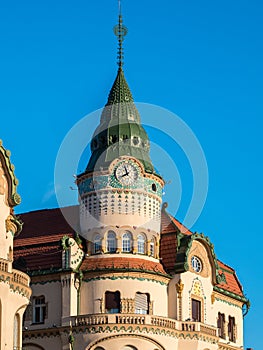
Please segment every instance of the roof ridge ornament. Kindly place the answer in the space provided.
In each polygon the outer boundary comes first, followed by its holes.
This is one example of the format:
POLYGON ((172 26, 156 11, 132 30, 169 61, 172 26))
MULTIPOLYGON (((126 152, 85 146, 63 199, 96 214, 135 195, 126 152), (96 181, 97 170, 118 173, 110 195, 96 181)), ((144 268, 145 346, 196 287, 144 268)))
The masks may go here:
POLYGON ((122 15, 121 8, 121 0, 118 0, 119 11, 118 20, 118 24, 114 26, 113 30, 118 40, 117 60, 117 63, 120 69, 123 65, 124 64, 123 60, 124 56, 123 51, 123 45, 124 37, 127 35, 128 31, 127 27, 123 25, 122 15))

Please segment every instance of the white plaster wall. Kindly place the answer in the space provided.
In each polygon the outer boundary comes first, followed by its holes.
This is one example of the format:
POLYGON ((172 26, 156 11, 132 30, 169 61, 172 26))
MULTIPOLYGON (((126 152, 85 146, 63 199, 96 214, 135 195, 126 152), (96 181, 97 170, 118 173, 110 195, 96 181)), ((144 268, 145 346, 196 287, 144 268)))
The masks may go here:
MULTIPOLYGON (((235 323, 237 327, 237 338, 235 343, 231 343, 234 345, 234 344, 239 347, 244 344, 243 343, 243 323, 242 308, 234 305, 230 305, 229 302, 228 302, 221 300, 215 300, 214 304, 211 305, 211 319, 214 318, 212 319, 217 319, 218 313, 218 312, 226 314, 225 315, 225 321, 227 324, 228 320, 229 315, 230 316, 235 317, 235 323)), ((225 341, 228 342, 228 335, 226 331, 226 339, 225 341)), ((222 294, 222 299, 224 299, 224 297, 222 294)), ((222 338, 221 341, 224 341, 222 338)), ((215 320, 215 324, 216 324, 216 320, 215 320)))
MULTIPOLYGON (((101 312, 100 307, 100 299, 105 297, 105 291, 120 291, 121 298, 130 298, 134 299, 136 292, 146 293, 150 293, 150 301, 153 301, 153 314, 159 316, 168 317, 168 307, 167 286, 153 281, 144 281, 128 279, 123 279, 117 278, 115 281, 108 278, 104 280, 99 280, 84 282, 81 288, 81 304, 80 313, 84 315, 85 314, 92 314, 101 312)), ((128 277, 128 272, 122 275, 128 277)), ((142 275, 138 274, 138 278, 144 277, 142 275)))
POLYGON ((23 313, 28 303, 28 299, 17 292, 13 292, 10 288, 8 283, 0 282, 0 310, 1 314, 0 331, 0 349, 13 349, 13 342, 14 320, 15 314, 18 313, 20 321, 20 329, 19 333, 20 341, 21 346, 22 336, 21 332, 22 326, 22 321, 23 313))

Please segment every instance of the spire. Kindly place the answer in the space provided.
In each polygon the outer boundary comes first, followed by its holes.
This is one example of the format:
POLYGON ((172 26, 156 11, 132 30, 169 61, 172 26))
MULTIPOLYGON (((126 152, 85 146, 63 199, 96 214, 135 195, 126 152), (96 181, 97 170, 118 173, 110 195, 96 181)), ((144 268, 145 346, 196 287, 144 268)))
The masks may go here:
POLYGON ((114 34, 116 35, 118 40, 118 44, 117 59, 118 59, 117 63, 120 68, 122 67, 124 63, 123 62, 124 55, 123 54, 123 46, 122 44, 124 40, 124 37, 127 35, 128 31, 127 27, 123 25, 122 15, 121 10, 121 0, 118 0, 119 7, 118 24, 114 26, 113 31, 114 29, 114 34))
POLYGON ((115 159, 121 156, 129 156, 134 157, 142 163, 147 173, 154 173, 155 171, 150 158, 150 143, 146 132, 141 124, 140 116, 133 100, 132 94, 125 78, 124 73, 122 68, 123 64, 123 47, 122 45, 124 38, 128 31, 126 27, 122 24, 121 1, 119 0, 119 23, 114 28, 114 32, 118 39, 118 72, 109 94, 107 102, 102 112, 101 116, 100 123, 94 133, 91 143, 91 156, 86 169, 87 173, 100 169, 107 169, 110 163, 115 159))

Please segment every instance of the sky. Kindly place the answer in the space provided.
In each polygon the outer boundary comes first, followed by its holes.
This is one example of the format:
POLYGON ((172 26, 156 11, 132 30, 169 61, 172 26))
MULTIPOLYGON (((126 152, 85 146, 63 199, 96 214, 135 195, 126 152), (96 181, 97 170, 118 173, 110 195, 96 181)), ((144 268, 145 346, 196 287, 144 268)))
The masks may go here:
MULTIPOLYGON (((180 117, 196 137, 205 157, 209 176, 208 193, 203 209, 191 230, 205 233, 215 245, 215 251, 218 258, 236 269, 239 278, 243 285, 245 295, 251 300, 251 310, 245 318, 245 347, 263 349, 260 320, 263 312, 261 293, 263 287, 260 255, 263 240, 261 231, 262 207, 262 137, 263 49, 262 45, 263 23, 263 4, 258 0, 187 1, 123 0, 124 23, 128 28, 128 34, 125 39, 125 75, 136 102, 158 106, 180 117)), ((111 29, 117 22, 117 0, 83 1, 50 1, 0 1, 0 94, 1 138, 5 147, 11 150, 11 159, 16 168, 15 173, 19 180, 18 191, 22 197, 22 204, 15 209, 17 213, 58 206, 54 189, 54 171, 57 157, 64 139, 82 118, 103 107, 116 74, 116 39, 111 29)), ((151 117, 144 121, 149 135, 171 157, 174 168, 162 161, 159 152, 153 152, 152 157, 155 165, 167 181, 164 198, 169 204, 168 210, 180 220, 184 221, 195 183, 186 150, 180 143, 170 141, 151 127, 151 117)), ((168 117, 152 114, 152 124, 164 126, 168 117)), ((74 172, 68 174, 72 182, 73 190, 66 188, 74 202, 74 172)), ((81 171, 89 159, 82 159, 77 171, 81 171)), ((87 141, 93 130, 82 129, 82 137, 87 131, 87 141)), ((69 150, 69 156, 74 153, 75 140, 69 150)), ((201 187, 207 183, 201 173, 201 187)), ((195 163, 194 172, 199 172, 195 163)))

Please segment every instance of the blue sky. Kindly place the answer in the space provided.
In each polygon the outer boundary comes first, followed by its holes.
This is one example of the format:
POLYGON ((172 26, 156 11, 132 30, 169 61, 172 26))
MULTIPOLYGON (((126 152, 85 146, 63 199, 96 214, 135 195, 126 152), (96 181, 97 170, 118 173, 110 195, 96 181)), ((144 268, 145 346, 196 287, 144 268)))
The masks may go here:
MULTIPOLYGON (((263 312, 261 297, 262 284, 260 258, 263 241, 261 232, 262 204, 262 115, 263 71, 262 24, 263 6, 260 1, 237 0, 227 1, 189 1, 123 0, 124 21, 130 30, 124 42, 125 50, 125 74, 136 101, 158 105, 171 111, 181 117, 193 131, 202 146, 208 164, 209 176, 209 187, 207 200, 203 212, 192 229, 207 234, 214 244, 217 256, 226 263, 236 268, 239 277, 252 304, 251 310, 245 319, 245 346, 260 350, 263 345, 259 320, 263 312)), ((103 106, 116 73, 116 41, 112 31, 117 15, 117 0, 85 1, 15 1, 1 2, 0 19, 0 43, 1 47, 0 64, 0 92, 1 138, 6 148, 10 149, 20 183, 19 190, 23 200, 16 212, 21 212, 57 206, 54 194, 54 166, 59 147, 66 134, 82 117, 103 106)), ((176 216, 182 221, 189 201, 192 185, 183 158, 172 144, 170 152, 175 159, 182 181, 182 202, 176 216)), ((170 211, 174 210, 173 199, 176 195, 176 182, 166 187, 166 198, 170 211)), ((163 169, 165 176, 169 181, 169 169, 163 169)))

